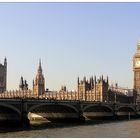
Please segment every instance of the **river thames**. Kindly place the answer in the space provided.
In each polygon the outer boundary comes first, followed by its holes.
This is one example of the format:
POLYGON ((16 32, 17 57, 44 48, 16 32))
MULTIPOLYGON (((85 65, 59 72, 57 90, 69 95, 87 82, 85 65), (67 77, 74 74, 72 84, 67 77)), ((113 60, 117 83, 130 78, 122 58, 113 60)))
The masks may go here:
POLYGON ((0 129, 0 136, 1 138, 5 137, 10 138, 136 138, 140 137, 140 119, 136 119, 138 120, 134 120, 114 121, 109 121, 101 122, 87 121, 87 122, 83 124, 69 123, 70 124, 62 123, 52 123, 36 122, 32 122, 31 128, 22 130, 21 128, 13 128, 11 125, 11 128, 7 128, 9 129, 2 127, 0 129))

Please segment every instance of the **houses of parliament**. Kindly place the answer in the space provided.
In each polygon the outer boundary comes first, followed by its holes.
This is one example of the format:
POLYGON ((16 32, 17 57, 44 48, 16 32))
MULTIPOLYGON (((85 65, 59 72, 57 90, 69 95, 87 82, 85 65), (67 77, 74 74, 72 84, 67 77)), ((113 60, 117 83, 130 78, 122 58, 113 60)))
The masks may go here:
POLYGON ((19 85, 19 89, 14 91, 7 91, 7 61, 6 57, 4 60, 4 64, 0 64, 0 98, 12 98, 10 97, 17 98, 37 98, 61 100, 72 100, 89 101, 110 102, 134 103, 136 103, 140 102, 140 41, 138 41, 136 49, 136 52, 133 57, 133 65, 134 79, 133 81, 134 85, 133 89, 131 89, 119 87, 117 83, 114 85, 110 85, 108 76, 104 79, 103 75, 98 78, 91 76, 88 80, 85 76, 81 81, 79 77, 77 79, 77 89, 74 91, 68 91, 66 87, 67 86, 62 86, 59 91, 51 91, 48 89, 45 90, 45 80, 41 64, 41 60, 40 59, 39 64, 35 78, 33 81, 32 89, 28 89, 28 85, 27 81, 22 78, 24 77, 21 77, 19 85))

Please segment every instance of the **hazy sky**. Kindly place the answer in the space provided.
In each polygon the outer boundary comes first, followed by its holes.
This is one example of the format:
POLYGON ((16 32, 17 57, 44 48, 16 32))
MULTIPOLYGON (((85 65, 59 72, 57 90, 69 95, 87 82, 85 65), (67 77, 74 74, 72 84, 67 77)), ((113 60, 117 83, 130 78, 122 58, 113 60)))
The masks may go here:
POLYGON ((66 85, 69 90, 76 89, 77 85, 77 79, 78 75, 81 79, 85 76, 90 77, 91 75, 95 75, 99 76, 103 74, 106 78, 108 74, 110 83, 117 81, 120 86, 132 88, 133 84, 132 58, 135 52, 137 41, 140 37, 140 3, 0 3, 0 64, 6 55, 8 62, 8 89, 18 89, 19 82, 21 75, 28 81, 30 89, 32 86, 32 80, 36 77, 39 59, 40 57, 42 61, 42 65, 46 83, 46 88, 57 90, 60 89, 60 85, 66 85))

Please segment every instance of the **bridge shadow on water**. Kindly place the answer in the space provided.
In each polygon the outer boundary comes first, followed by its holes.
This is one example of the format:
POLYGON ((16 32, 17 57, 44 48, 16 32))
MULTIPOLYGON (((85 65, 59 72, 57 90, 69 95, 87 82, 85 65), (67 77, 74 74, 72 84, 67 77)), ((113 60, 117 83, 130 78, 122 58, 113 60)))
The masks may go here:
POLYGON ((8 122, 5 124, 0 122, 0 133, 14 132, 23 131, 41 130, 46 129, 63 128, 65 128, 79 126, 84 126, 95 125, 99 125, 107 123, 119 123, 123 121, 123 122, 125 121, 129 121, 140 120, 140 118, 136 118, 138 119, 133 119, 129 120, 127 119, 111 120, 106 120, 108 119, 104 120, 103 119, 93 120, 87 120, 84 122, 80 122, 64 121, 52 121, 54 122, 46 121, 31 121, 31 123, 30 127, 24 128, 19 125, 15 122, 8 122))
POLYGON ((129 120, 127 119, 111 120, 106 120, 108 119, 104 120, 100 119, 96 120, 87 120, 84 122, 75 122, 69 121, 65 122, 67 121, 63 122, 40 122, 32 123, 30 128, 28 129, 29 131, 32 130, 39 130, 48 129, 63 128, 68 128, 78 126, 86 126, 95 125, 99 125, 107 123, 107 124, 110 123, 118 123, 126 121, 127 123, 127 121, 131 121, 140 120, 140 117, 139 119, 137 118, 138 119, 133 119, 129 120))

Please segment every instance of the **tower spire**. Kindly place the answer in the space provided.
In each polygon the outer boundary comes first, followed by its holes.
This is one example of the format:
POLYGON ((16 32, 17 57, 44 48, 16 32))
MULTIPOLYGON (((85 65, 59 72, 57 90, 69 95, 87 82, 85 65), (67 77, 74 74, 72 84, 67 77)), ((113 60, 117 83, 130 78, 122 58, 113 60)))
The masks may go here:
POLYGON ((79 85, 79 77, 78 75, 77 82, 79 85))
POLYGON ((42 72, 41 59, 39 59, 39 64, 37 74, 35 80, 34 82, 33 80, 33 91, 36 95, 40 95, 44 94, 45 90, 45 80, 42 72))
POLYGON ((41 68, 41 59, 39 59, 39 65, 41 68))
POLYGON ((41 63, 41 59, 39 59, 39 62, 38 73, 42 73, 42 68, 41 63))
POLYGON ((109 83, 109 79, 107 75, 107 85, 109 83))
POLYGON ((19 89, 22 90, 23 90, 24 86, 23 78, 22 75, 20 81, 19 85, 19 89))

